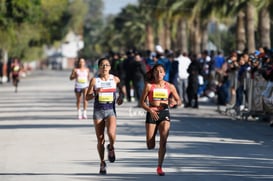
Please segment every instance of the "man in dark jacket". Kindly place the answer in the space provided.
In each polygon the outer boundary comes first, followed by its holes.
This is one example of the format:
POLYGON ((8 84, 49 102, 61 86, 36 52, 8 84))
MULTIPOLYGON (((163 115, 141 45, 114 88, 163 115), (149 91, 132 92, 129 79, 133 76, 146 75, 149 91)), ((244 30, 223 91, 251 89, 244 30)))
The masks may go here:
POLYGON ((170 61, 171 62, 170 75, 170 83, 172 83, 175 87, 178 93, 179 93, 178 82, 178 77, 179 79, 178 73, 178 69, 179 63, 177 60, 176 61, 173 53, 170 53, 167 57, 170 61))
POLYGON ((126 54, 127 54, 127 58, 124 60, 123 64, 123 68, 125 71, 125 81, 126 93, 126 97, 128 102, 131 102, 131 84, 133 80, 133 72, 132 67, 133 69, 134 55, 134 51, 132 50, 128 50, 126 54))
POLYGON ((133 85, 136 99, 139 101, 144 87, 144 79, 146 72, 146 66, 143 60, 141 55, 138 53, 136 53, 135 56, 134 62, 132 64, 132 72, 131 72, 133 75, 133 85))

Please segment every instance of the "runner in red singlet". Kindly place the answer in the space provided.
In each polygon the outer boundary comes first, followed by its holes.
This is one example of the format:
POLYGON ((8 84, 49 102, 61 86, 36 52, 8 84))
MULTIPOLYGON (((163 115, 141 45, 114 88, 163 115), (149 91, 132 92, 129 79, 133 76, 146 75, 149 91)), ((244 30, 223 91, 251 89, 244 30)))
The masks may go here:
POLYGON ((160 64, 156 64, 146 75, 147 78, 140 102, 140 105, 147 111, 146 118, 146 141, 148 149, 155 149, 155 137, 158 129, 159 131, 160 139, 158 155, 158 159, 157 174, 163 177, 165 174, 162 169, 162 165, 165 157, 167 140, 169 132, 170 126, 170 120, 171 120, 170 116, 169 107, 174 106, 172 102, 176 102, 176 105, 180 106, 182 104, 179 96, 174 85, 163 80, 165 73, 164 66, 160 64), (170 96, 171 96, 174 101, 170 101, 170 96))

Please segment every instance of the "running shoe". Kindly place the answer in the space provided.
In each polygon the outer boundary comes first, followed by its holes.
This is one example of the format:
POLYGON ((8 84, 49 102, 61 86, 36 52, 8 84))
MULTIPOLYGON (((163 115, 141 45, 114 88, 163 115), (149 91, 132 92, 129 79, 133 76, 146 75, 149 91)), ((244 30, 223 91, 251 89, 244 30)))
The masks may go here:
POLYGON ((87 114, 85 110, 83 113, 83 117, 81 118, 86 119, 87 119, 87 114))
POLYGON ((114 161, 115 163, 115 155, 114 148, 110 149, 110 144, 107 145, 108 155, 108 160, 113 163, 114 161))
POLYGON ((106 164, 104 160, 100 165, 100 169, 99 174, 104 175, 106 175, 107 174, 106 169, 106 164))
POLYGON ((165 176, 165 173, 163 171, 161 166, 158 166, 157 169, 157 174, 160 176, 165 176))
POLYGON ((82 113, 79 109, 78 112, 78 119, 82 119, 82 113))

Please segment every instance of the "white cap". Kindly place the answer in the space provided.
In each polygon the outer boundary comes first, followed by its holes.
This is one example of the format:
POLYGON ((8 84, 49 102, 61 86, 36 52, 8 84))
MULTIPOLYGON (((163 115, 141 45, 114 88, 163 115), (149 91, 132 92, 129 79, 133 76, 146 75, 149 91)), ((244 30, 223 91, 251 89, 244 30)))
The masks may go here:
POLYGON ((159 45, 155 45, 157 46, 155 48, 158 53, 164 53, 164 52, 163 48, 159 45))

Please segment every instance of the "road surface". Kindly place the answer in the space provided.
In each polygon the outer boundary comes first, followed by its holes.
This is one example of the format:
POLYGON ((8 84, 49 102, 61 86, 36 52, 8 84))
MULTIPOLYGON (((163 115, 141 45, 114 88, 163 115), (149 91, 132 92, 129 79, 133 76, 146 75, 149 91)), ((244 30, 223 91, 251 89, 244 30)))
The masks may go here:
POLYGON ((171 110, 172 118, 172 125, 167 147, 167 152, 164 164, 165 177, 156 176, 157 154, 158 143, 155 150, 147 150, 145 140, 145 129, 144 125, 145 113, 143 109, 135 107, 136 103, 125 103, 117 107, 118 121, 116 151, 116 163, 107 163, 107 175, 103 176, 98 174, 99 170, 99 162, 96 147, 96 139, 92 119, 92 102, 90 102, 88 110, 89 120, 78 120, 73 89, 74 82, 69 80, 70 71, 57 71, 46 70, 42 71, 35 71, 21 80, 17 94, 10 83, 0 85, 0 181, 71 181, 97 180, 106 181, 130 180, 153 181, 157 180, 184 181, 261 181, 273 180, 273 129, 265 122, 251 120, 247 121, 233 120, 216 112, 216 106, 201 101, 199 109, 179 108, 171 110))

